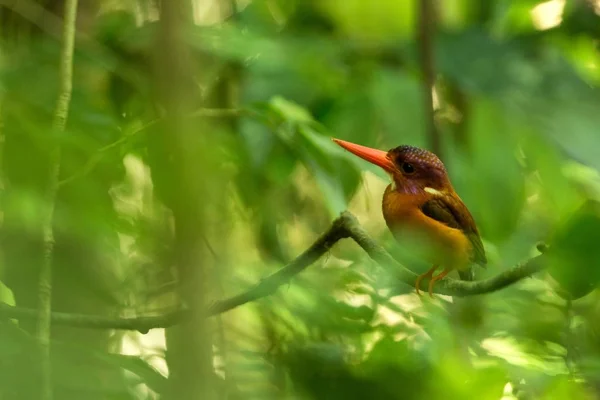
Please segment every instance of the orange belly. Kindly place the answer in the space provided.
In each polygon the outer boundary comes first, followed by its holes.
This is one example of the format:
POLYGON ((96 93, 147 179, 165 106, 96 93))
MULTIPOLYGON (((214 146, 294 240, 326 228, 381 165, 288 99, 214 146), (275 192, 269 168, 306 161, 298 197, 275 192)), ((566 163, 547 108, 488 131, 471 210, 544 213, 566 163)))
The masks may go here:
POLYGON ((469 267, 472 250, 472 246, 469 240, 463 232, 457 229, 451 228, 440 222, 428 217, 422 213, 420 207, 427 199, 427 194, 419 195, 399 193, 388 188, 384 196, 383 207, 383 213, 387 225, 401 245, 413 250, 417 256, 432 264, 446 268, 463 270, 469 267))

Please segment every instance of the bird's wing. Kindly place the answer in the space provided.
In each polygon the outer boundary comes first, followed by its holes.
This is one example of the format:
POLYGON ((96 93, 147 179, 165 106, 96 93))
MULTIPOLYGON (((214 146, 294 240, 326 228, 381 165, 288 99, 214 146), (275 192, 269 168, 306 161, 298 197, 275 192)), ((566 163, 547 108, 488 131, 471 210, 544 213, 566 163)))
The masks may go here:
POLYGON ((422 212, 429 217, 444 224, 449 227, 461 230, 471 242, 473 248, 472 261, 484 267, 487 262, 485 251, 480 236, 473 218, 467 208, 458 196, 441 192, 437 192, 432 198, 426 201, 421 207, 422 212))

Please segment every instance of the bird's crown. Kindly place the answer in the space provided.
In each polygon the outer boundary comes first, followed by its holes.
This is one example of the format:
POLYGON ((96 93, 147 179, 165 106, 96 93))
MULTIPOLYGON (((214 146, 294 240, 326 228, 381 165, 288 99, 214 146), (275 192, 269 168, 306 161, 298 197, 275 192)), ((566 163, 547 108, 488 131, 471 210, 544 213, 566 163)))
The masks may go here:
POLYGON ((446 171, 445 167, 441 160, 433 153, 427 150, 408 145, 402 145, 390 150, 389 153, 397 165, 402 165, 402 163, 408 163, 417 164, 424 167, 427 166, 440 170, 444 172, 446 171))

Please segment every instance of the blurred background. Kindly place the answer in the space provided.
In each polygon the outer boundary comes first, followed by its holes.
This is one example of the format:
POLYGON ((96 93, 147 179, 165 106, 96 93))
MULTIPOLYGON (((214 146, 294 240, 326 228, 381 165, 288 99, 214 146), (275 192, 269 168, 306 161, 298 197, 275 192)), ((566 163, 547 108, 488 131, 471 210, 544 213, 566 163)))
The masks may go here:
MULTIPOLYGON (((600 399, 600 235, 600 1, 585 0, 118 0, 81 0, 77 12, 72 99, 65 131, 57 133, 51 129, 57 101, 64 0, 0 0, 0 216, 0 300, 11 307, 38 308, 38 278, 43 256, 43 222, 52 146, 61 146, 60 174, 53 221, 52 309, 56 312, 111 317, 159 316, 183 308, 205 309, 216 301, 243 292, 302 253, 345 208, 353 212, 368 232, 393 254, 399 251, 381 216, 381 196, 389 180, 382 172, 333 145, 330 136, 385 150, 405 143, 434 150, 446 164, 455 187, 477 220, 490 265, 475 272, 477 280, 493 276, 538 254, 537 243, 548 243, 547 270, 497 292, 466 298, 419 299, 412 288, 397 281, 350 240, 339 241, 325 256, 272 295, 210 319, 198 315, 173 326, 146 331, 79 328, 54 324, 50 335, 54 399, 600 399)), ((12 320, 0 312, 0 399, 36 399, 40 394, 40 373, 34 319, 12 320)), ((418 273, 422 266, 406 265, 418 273)))

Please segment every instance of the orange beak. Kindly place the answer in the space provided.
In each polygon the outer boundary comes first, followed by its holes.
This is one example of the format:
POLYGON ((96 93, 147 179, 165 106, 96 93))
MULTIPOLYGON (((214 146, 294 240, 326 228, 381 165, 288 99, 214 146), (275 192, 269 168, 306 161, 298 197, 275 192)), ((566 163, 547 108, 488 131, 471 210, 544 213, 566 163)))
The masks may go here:
POLYGON ((392 160, 387 156, 387 152, 363 146, 334 138, 331 139, 340 146, 361 158, 380 167, 389 173, 393 173, 396 169, 396 167, 392 160))

